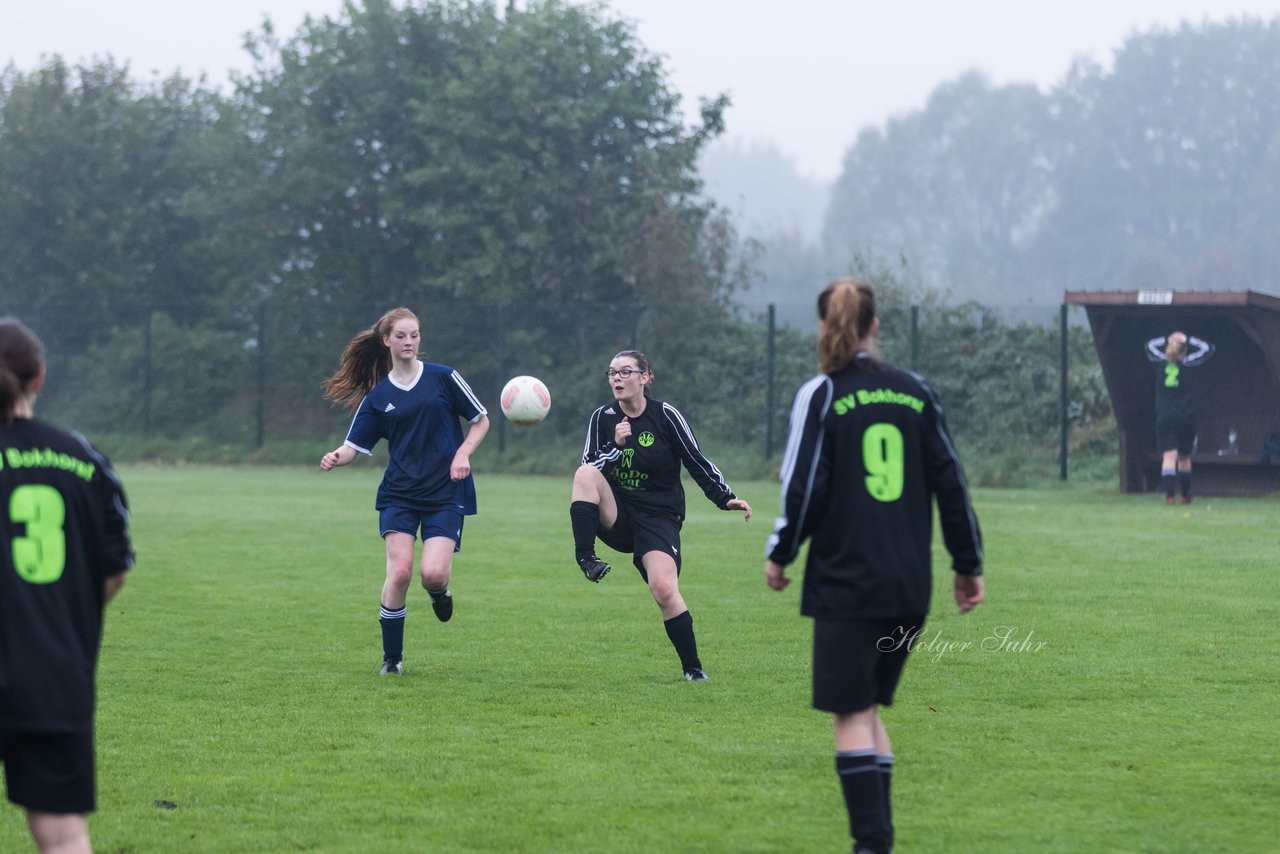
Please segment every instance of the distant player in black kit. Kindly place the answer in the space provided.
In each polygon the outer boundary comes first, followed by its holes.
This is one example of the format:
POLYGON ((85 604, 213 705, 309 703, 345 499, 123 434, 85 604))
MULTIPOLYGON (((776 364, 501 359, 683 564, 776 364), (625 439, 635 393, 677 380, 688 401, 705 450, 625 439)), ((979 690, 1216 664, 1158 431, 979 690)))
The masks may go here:
POLYGON ((1194 448, 1196 433, 1197 372, 1189 369, 1200 366, 1212 356, 1215 348, 1201 339, 1176 331, 1167 336, 1152 339, 1146 343, 1147 358, 1156 365, 1155 387, 1157 443, 1162 455, 1162 484, 1168 505, 1175 503, 1175 491, 1180 488, 1182 504, 1191 502, 1192 452, 1194 448))
POLYGON ((812 539, 804 575, 800 611, 814 620, 813 706, 834 715, 836 761, 857 852, 889 852, 893 843, 890 797, 892 749, 877 707, 891 705, 909 649, 921 630, 930 605, 932 503, 936 498, 946 546, 953 559, 955 599, 962 613, 973 609, 983 598, 981 537, 961 468, 937 398, 921 378, 878 361, 873 347, 878 330, 873 291, 866 284, 845 278, 829 285, 818 298, 820 374, 802 385, 795 398, 782 470, 782 513, 766 547, 765 577, 769 587, 779 591, 790 583, 784 568, 795 560, 804 540, 812 539))
POLYGON ((589 581, 598 582, 611 568, 594 554, 596 536, 615 550, 633 554, 633 561, 660 608, 667 634, 679 657, 687 680, 704 681, 708 678, 698 655, 692 619, 677 586, 682 560, 680 533, 685 514, 685 499, 679 471, 682 464, 710 500, 723 510, 742 510, 749 521, 752 507, 732 492, 717 467, 704 456, 686 419, 674 406, 647 396, 654 377, 648 359, 639 351, 627 350, 615 355, 606 374, 615 400, 597 409, 590 416, 582 463, 575 473, 570 511, 577 563, 589 581))
POLYGON ((93 724, 95 707, 95 671, 101 637, 104 606, 119 590, 134 559, 127 529, 129 515, 122 487, 106 458, 81 437, 34 418, 34 402, 46 379, 43 347, 32 331, 12 318, 0 319, 0 757, 10 801, 26 809, 29 831, 41 851, 90 852, 87 816, 96 806, 93 724))

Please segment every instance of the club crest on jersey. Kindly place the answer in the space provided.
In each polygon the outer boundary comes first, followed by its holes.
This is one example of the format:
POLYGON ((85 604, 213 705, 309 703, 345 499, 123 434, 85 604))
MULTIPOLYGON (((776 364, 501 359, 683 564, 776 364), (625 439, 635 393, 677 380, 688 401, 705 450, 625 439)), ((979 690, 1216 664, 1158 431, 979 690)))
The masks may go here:
POLYGON ((643 431, 638 438, 638 442, 641 447, 649 447, 653 445, 655 441, 654 434, 648 431, 643 431))

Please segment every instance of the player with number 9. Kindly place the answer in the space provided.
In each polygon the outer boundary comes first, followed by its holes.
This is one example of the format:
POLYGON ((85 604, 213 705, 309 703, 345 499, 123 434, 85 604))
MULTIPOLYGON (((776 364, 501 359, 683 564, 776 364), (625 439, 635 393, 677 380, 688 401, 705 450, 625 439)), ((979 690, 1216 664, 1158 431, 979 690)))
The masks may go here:
POLYGON ((801 612, 814 619, 813 706, 834 716, 836 763, 857 852, 890 851, 893 843, 890 797, 892 750, 878 707, 890 705, 909 651, 922 629, 930 606, 932 506, 935 500, 955 576, 955 600, 963 613, 983 599, 981 535, 964 478, 937 396, 921 377, 878 360, 875 345, 879 327, 873 291, 867 284, 846 278, 830 284, 818 298, 820 372, 796 392, 782 468, 782 513, 766 547, 765 577, 769 586, 780 591, 790 583, 784 568, 796 559, 804 540, 811 539, 801 595, 801 612))

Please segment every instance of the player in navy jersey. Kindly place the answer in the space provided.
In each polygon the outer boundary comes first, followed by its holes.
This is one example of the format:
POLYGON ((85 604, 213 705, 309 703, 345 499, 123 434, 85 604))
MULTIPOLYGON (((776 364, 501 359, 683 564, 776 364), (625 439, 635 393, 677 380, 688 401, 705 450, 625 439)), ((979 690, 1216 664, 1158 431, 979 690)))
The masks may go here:
POLYGON ((782 513, 766 547, 765 577, 769 586, 778 591, 790 584, 784 568, 796 559, 804 539, 811 539, 801 595, 801 614, 814 618, 813 707, 833 714, 837 770, 845 799, 856 853, 891 851, 893 839, 890 802, 891 746, 877 707, 890 705, 908 653, 923 627, 930 603, 932 503, 936 500, 945 544, 953 559, 955 601, 964 613, 983 599, 981 535, 957 456, 936 395, 919 376, 881 363, 873 353, 878 326, 873 293, 867 284, 847 279, 831 283, 818 298, 820 373, 797 391, 782 468, 782 513))
POLYGON ((723 510, 741 510, 749 521, 752 512, 748 503, 734 494, 715 465, 704 456, 686 419, 673 405, 648 397, 653 375, 648 359, 639 351, 627 350, 615 355, 606 375, 615 401, 597 409, 590 417, 581 465, 574 475, 570 515, 577 563, 589 581, 598 582, 611 568, 594 554, 596 536, 613 549, 632 554, 634 563, 659 606, 667 633, 689 682, 708 679, 698 655, 692 619, 677 586, 682 560, 680 533, 685 514, 685 500, 680 474, 682 464, 712 503, 723 510))
POLYGON ((1182 504, 1191 503, 1192 454, 1196 436, 1196 404, 1198 372, 1190 369, 1200 366, 1213 355, 1215 347, 1201 339, 1176 331, 1166 337, 1162 336, 1149 340, 1146 345, 1147 358, 1156 365, 1155 391, 1157 444, 1162 454, 1162 482, 1167 504, 1175 504, 1175 490, 1180 488, 1182 504))
POLYGON ((436 617, 446 623, 454 613, 450 584, 453 553, 460 549, 464 517, 477 512, 470 458, 490 428, 487 412, 460 374, 449 367, 419 361, 420 329, 417 317, 403 306, 385 313, 373 327, 357 335, 345 348, 339 370, 324 383, 327 396, 356 410, 345 443, 322 457, 321 468, 326 471, 351 462, 359 453, 369 455, 379 440, 386 439, 390 457, 375 500, 387 553, 386 576, 381 595, 380 618, 383 640, 382 676, 403 673, 403 643, 407 593, 414 574, 414 544, 420 530, 422 535, 421 582, 429 594, 436 617), (464 439, 459 417, 471 423, 464 439))
POLYGON ((123 490, 107 459, 83 438, 34 417, 34 403, 46 377, 42 345, 32 331, 12 318, 0 319, 0 744, 9 800, 25 809, 30 833, 41 851, 90 852, 87 814, 96 808, 94 751, 95 671, 101 639, 104 606, 119 591, 134 557, 127 529, 129 515, 123 490))

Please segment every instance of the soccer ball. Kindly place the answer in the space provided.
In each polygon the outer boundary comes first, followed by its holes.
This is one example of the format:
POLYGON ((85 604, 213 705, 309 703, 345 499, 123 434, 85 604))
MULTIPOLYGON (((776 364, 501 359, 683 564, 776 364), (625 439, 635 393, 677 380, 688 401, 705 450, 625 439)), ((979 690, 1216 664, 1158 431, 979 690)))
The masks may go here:
POLYGON ((548 413, 551 405, 551 396, 544 383, 532 376, 523 375, 512 378, 502 389, 500 403, 503 414, 513 423, 523 426, 532 426, 542 421, 548 413))

